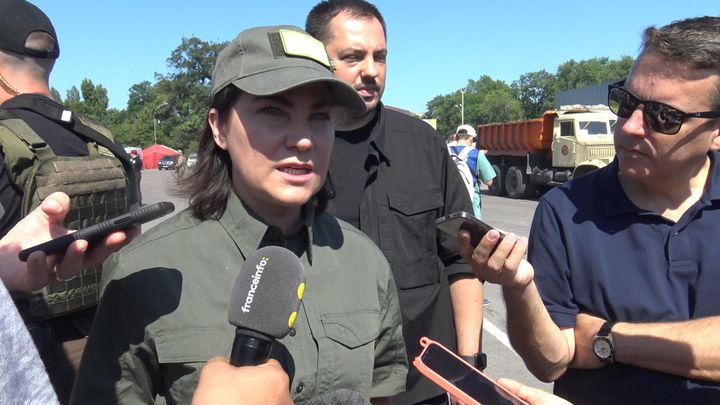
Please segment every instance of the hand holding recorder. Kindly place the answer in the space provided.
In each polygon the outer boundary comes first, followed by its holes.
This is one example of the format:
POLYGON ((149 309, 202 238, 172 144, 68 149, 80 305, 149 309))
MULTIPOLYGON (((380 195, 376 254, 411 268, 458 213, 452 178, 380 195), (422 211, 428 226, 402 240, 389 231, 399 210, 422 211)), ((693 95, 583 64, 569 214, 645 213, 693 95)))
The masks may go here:
POLYGON ((480 279, 508 287, 519 287, 528 285, 534 279, 534 271, 532 267, 524 258, 527 251, 528 242, 526 237, 520 237, 512 233, 508 233, 498 230, 465 212, 458 212, 438 219, 437 228, 458 238, 458 252, 471 266, 480 279))
POLYGON ((36 251, 42 251, 47 255, 55 254, 64 252, 70 244, 77 240, 84 240, 90 243, 97 241, 114 232, 127 229, 158 218, 174 211, 174 205, 169 202, 160 202, 147 205, 123 215, 118 216, 72 233, 68 233, 64 235, 35 246, 25 249, 18 254, 18 258, 22 261, 26 261, 31 254, 36 251))
POLYGON ((63 221, 70 208, 70 199, 66 194, 58 192, 50 195, 37 208, 16 224, 0 242, 0 278, 9 290, 32 292, 60 278, 67 279, 79 274, 84 268, 103 263, 110 254, 116 251, 133 239, 138 231, 131 229, 110 233, 93 244, 92 250, 87 241, 81 240, 71 243, 61 255, 46 255, 41 252, 27 256, 27 264, 18 260, 18 253, 21 249, 71 232, 63 226, 63 221))

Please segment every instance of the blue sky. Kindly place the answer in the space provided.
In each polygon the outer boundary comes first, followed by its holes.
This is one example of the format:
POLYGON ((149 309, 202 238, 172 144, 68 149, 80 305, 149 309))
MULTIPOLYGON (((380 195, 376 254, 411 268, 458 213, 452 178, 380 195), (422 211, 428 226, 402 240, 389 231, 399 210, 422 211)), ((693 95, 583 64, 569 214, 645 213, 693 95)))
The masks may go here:
MULTIPOLYGON (((383 99, 385 103, 417 112, 424 112, 428 101, 437 95, 452 93, 485 74, 510 84, 522 74, 543 69, 555 74, 558 65, 571 59, 580 60, 598 57, 617 59, 625 55, 636 56, 642 30, 649 25, 663 25, 677 19, 703 15, 720 15, 720 1, 688 0, 673 2, 641 0, 568 1, 513 0, 497 1, 426 1, 375 0, 388 25, 388 85, 383 99)), ((141 0, 110 1, 98 0, 30 0, 51 17, 60 40, 61 54, 51 77, 51 84, 65 97, 66 90, 87 78, 108 88, 110 107, 125 108, 129 87, 144 80, 154 82, 154 73, 167 73, 166 60, 184 37, 196 36, 206 41, 224 41, 232 39, 243 29, 260 25, 294 24, 302 27, 307 13, 316 0, 199 1, 141 0)))

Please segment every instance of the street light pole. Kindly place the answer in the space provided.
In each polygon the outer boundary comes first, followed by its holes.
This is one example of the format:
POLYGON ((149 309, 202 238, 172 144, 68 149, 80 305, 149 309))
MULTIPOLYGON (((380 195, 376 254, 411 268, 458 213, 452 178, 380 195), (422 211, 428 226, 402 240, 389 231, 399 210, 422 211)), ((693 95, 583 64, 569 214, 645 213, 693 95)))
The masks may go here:
POLYGON ((156 130, 156 126, 157 122, 156 115, 159 108, 163 107, 168 105, 167 101, 163 101, 162 103, 157 106, 154 110, 153 115, 153 121, 154 125, 153 130, 154 140, 154 144, 157 144, 156 130))
POLYGON ((464 125, 464 96, 465 90, 460 90, 461 94, 461 125, 464 125))

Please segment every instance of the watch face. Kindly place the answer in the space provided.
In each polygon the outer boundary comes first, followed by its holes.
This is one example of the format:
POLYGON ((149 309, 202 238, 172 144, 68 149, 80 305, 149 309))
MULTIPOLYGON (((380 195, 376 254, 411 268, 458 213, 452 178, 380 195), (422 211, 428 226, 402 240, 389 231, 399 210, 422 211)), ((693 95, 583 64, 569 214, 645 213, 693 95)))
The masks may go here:
POLYGON ((613 349, 611 343, 608 338, 599 336, 594 340, 593 345, 593 351, 596 356, 602 360, 605 360, 611 357, 613 349))

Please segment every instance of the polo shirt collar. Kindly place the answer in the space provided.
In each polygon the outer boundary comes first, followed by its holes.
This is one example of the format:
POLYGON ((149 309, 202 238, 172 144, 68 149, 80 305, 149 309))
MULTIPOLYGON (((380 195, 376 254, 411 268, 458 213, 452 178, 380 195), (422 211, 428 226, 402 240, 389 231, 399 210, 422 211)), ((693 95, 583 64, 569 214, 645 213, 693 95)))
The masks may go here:
POLYGON ((608 216, 620 215, 639 211, 639 209, 627 196, 620 184, 618 177, 618 168, 619 164, 617 159, 614 159, 607 168, 607 170, 602 170, 599 177, 604 201, 605 214, 608 216))
POLYGON ((288 248, 299 256, 306 252, 309 263, 312 263, 312 224, 314 220, 314 211, 312 202, 306 204, 302 207, 301 216, 302 225, 296 233, 288 237, 283 237, 278 227, 268 225, 251 212, 249 208, 239 199, 235 193, 231 192, 227 202, 225 211, 218 221, 234 242, 245 259, 259 248, 266 246, 279 246, 288 248))
MULTIPOLYGON (((627 196, 620 184, 618 177, 618 160, 614 159, 608 167, 600 176, 600 180, 603 193, 605 214, 609 216, 618 215, 634 212, 646 212, 636 206, 627 196)), ((710 152, 708 155, 710 159, 711 165, 709 172, 710 177, 706 189, 700 200, 708 199, 711 201, 720 199, 720 166, 716 164, 720 152, 710 152)))
POLYGON ((717 163, 720 156, 720 152, 712 152, 708 154, 711 162, 710 174, 710 178, 708 182, 708 186, 705 193, 710 201, 716 200, 720 200, 720 167, 717 163))

